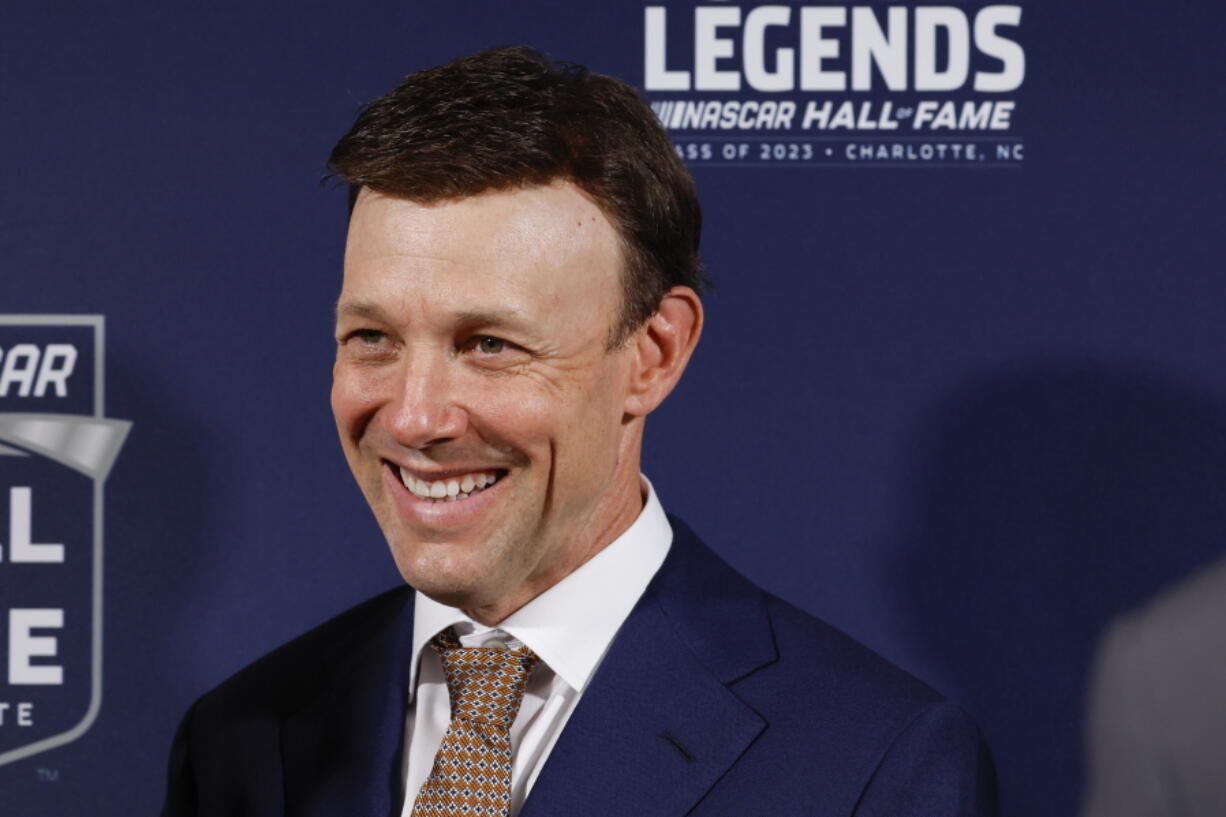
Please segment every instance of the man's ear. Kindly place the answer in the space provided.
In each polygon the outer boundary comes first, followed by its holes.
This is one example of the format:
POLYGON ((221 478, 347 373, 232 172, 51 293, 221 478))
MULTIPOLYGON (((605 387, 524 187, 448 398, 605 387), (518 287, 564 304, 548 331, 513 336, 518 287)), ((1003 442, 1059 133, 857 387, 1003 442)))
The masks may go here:
POLYGON ((625 404, 625 413, 634 416, 645 416, 656 408, 673 389, 683 373, 701 334, 703 323, 703 308, 698 296, 691 287, 679 286, 668 290, 661 299, 658 310, 635 332, 630 341, 634 346, 629 388, 625 404))

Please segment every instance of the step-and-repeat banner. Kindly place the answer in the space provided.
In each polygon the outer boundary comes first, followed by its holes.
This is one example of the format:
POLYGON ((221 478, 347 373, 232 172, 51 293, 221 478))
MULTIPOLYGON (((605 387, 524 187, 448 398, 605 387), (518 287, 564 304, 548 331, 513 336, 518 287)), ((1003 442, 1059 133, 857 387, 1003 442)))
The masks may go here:
POLYGON ((25 816, 154 814, 162 798, 167 751, 178 719, 194 698, 275 645, 400 580, 342 458, 328 405, 333 319, 346 226, 345 193, 323 180, 325 156, 360 108, 407 73, 494 45, 527 44, 639 86, 695 176, 705 215, 703 255, 712 279, 706 334, 683 384, 648 424, 645 467, 663 502, 755 582, 845 630, 959 702, 979 719, 995 754, 1006 816, 1073 814, 1080 804, 1094 662, 1112 622, 1174 596, 1226 552, 1226 255, 1221 220, 1222 10, 1209 2, 866 4, 673 0, 477 3, 25 4, 0 19, 0 144, 5 158, 0 230, 0 814, 25 816))

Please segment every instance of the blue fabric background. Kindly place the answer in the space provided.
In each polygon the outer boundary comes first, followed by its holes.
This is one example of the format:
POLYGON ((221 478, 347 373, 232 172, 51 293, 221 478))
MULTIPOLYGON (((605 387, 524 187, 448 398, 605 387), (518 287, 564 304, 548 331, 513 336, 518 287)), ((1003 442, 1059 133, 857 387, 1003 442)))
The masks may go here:
MULTIPOLYGON (((1226 548, 1226 345, 1221 127, 1223 123, 1222 7, 1205 1, 1086 2, 1025 5, 1026 83, 1016 95, 1026 163, 1016 170, 695 168, 706 215, 704 254, 714 280, 707 334, 683 384, 649 425, 645 466, 666 506, 753 580, 845 630, 946 692, 979 717, 997 756, 1006 816, 1070 814, 1080 788, 1080 711, 1092 644, 1110 617, 1226 548)), ((345 225, 344 194, 320 185, 324 158, 357 110, 407 72, 494 44, 525 43, 639 84, 643 81, 643 3, 473 0, 465 3, 10 4, 0 20, 0 313, 104 313, 107 321, 107 414, 136 424, 107 484, 104 708, 95 726, 72 745, 0 768, 0 810, 8 816, 150 814, 160 803, 166 751, 177 719, 198 694, 283 640, 400 580, 341 457, 327 403, 332 350, 330 309, 337 292, 345 225)))

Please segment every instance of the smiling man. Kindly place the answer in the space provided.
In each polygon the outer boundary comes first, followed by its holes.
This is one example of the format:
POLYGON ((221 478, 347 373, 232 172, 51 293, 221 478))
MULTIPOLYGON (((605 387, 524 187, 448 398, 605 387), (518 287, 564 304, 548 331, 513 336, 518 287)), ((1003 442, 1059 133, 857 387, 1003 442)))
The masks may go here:
POLYGON ((407 584, 344 613, 240 672, 192 706, 175 739, 164 815, 525 815, 984 815, 996 812, 991 762, 974 725, 956 706, 842 634, 755 587, 718 559, 681 521, 667 515, 640 469, 644 422, 678 382, 701 334, 699 210, 691 179, 650 110, 626 84, 519 49, 499 49, 412 75, 362 112, 329 161, 352 195, 343 284, 338 304, 332 405, 346 458, 407 584))
POLYGON ((459 200, 425 203, 362 188, 352 214, 338 315, 333 405, 346 455, 407 582, 428 597, 468 612, 480 623, 497 624, 567 576, 629 528, 643 508, 638 466, 644 418, 674 385, 699 335, 701 307, 692 287, 678 286, 663 293, 660 308, 638 332, 611 340, 622 299, 621 253, 617 231, 590 196, 570 181, 556 180, 545 185, 482 192, 459 200))

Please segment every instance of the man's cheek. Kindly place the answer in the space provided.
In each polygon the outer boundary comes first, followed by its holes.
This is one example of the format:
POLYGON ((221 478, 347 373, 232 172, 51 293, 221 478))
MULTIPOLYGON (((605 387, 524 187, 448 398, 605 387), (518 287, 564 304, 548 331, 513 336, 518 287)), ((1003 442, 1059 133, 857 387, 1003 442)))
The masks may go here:
POLYGON ((471 416, 489 426, 491 431, 507 438, 529 438, 547 435, 556 422, 554 418, 559 406, 559 400, 541 393, 538 389, 507 389, 488 397, 482 404, 469 410, 471 416))

